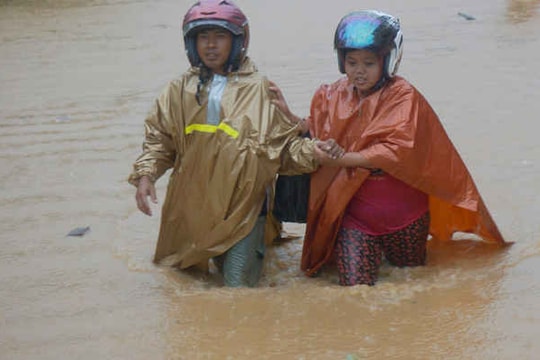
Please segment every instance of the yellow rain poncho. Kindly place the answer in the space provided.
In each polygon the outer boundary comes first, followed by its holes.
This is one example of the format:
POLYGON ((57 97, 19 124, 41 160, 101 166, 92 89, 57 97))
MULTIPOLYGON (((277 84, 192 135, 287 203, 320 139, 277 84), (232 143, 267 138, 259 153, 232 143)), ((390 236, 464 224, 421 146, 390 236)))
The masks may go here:
POLYGON ((314 171, 317 167, 313 154, 313 144, 311 140, 299 137, 297 129, 270 101, 269 81, 257 72, 256 67, 247 57, 238 72, 229 74, 226 87, 221 100, 221 122, 217 125, 206 124, 207 100, 204 95, 199 106, 195 96, 199 79, 198 68, 192 68, 180 78, 171 82, 157 100, 145 123, 145 139, 142 153, 135 163, 129 182, 137 187, 140 176, 147 175, 154 182, 168 170, 172 170, 162 211, 161 225, 154 260, 183 268, 205 262, 210 258, 223 253, 248 234, 253 227, 277 173, 296 174, 314 171))

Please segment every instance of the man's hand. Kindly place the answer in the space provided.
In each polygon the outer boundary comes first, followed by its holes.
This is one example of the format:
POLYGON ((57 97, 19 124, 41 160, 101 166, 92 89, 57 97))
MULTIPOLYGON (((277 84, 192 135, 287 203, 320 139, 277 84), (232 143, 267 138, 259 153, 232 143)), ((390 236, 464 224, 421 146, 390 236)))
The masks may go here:
POLYGON ((147 176, 142 176, 139 181, 137 189, 135 198, 137 203, 137 207, 138 207, 140 211, 149 216, 152 216, 152 211, 150 205, 148 201, 149 196, 153 204, 157 204, 156 190, 154 185, 147 176))

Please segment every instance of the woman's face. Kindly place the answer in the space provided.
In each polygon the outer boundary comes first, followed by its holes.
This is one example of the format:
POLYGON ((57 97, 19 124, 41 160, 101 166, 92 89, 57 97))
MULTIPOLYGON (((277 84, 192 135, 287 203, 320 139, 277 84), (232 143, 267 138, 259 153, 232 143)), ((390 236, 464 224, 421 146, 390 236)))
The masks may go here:
POLYGON ((225 75, 225 71, 224 66, 228 59, 232 46, 232 34, 226 30, 218 28, 213 28, 202 30, 197 34, 197 51, 203 63, 214 73, 225 75))
POLYGON ((383 73, 383 58, 372 51, 366 50, 351 50, 346 53, 344 60, 345 70, 349 83, 353 84, 356 88, 362 92, 367 92, 374 86, 375 86, 380 79, 383 73))

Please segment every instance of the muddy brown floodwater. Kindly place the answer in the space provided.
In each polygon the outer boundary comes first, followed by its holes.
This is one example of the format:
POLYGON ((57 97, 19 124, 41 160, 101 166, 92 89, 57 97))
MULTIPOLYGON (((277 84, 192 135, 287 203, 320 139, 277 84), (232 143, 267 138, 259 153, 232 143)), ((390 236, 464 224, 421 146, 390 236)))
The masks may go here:
MULTIPOLYGON (((537 359, 540 352, 540 121, 540 1, 390 0, 369 1, 259 0, 237 1, 251 20, 251 42, 249 52, 261 70, 281 86, 295 112, 306 115, 315 87, 339 77, 332 47, 333 30, 342 15, 359 7, 381 9, 401 17, 406 43, 400 73, 419 88, 435 108, 468 167, 505 238, 516 243, 505 251, 477 242, 456 241, 449 244, 430 244, 427 267, 408 269, 384 267, 377 287, 338 287, 332 274, 309 280, 299 270, 301 237, 271 249, 262 285, 256 289, 225 289, 215 277, 155 267, 151 262, 158 230, 160 212, 149 218, 136 211, 133 188, 125 182, 143 138, 143 119, 153 100, 167 82, 187 68, 180 31, 180 20, 191 1, 173 0, 0 0, 0 283, 0 358, 7 359, 372 359, 537 359), (84 237, 65 237, 72 228, 90 226, 84 237), (468 21, 457 12, 475 17, 468 21)), ((287 231, 302 235, 302 226, 287 224, 287 231)), ((159 199, 162 203, 166 180, 158 182, 159 199)))

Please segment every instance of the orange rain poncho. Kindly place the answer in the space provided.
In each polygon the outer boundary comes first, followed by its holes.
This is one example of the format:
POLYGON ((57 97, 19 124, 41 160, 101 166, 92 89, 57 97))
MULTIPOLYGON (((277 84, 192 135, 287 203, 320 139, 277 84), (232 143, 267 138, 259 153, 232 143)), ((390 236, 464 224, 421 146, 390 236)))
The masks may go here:
MULTIPOLYGON (((446 133, 438 117, 423 96, 409 83, 401 77, 395 77, 383 88, 361 100, 345 77, 330 85, 323 85, 314 95, 311 106, 310 124, 312 136, 323 140, 333 138, 348 152, 360 152, 373 166, 428 194, 431 218, 430 233, 435 240, 450 240, 455 232, 474 233, 486 241, 503 244, 504 240, 486 207, 467 168, 446 133)), ((347 205, 369 174, 365 168, 344 168, 324 166, 312 174, 308 215, 301 267, 308 275, 312 275, 323 265, 331 259, 335 241, 347 205)))

